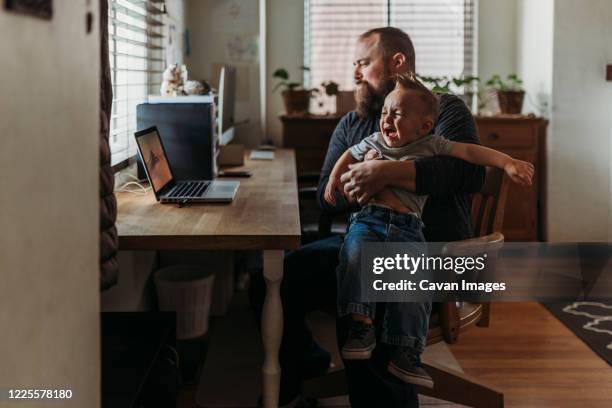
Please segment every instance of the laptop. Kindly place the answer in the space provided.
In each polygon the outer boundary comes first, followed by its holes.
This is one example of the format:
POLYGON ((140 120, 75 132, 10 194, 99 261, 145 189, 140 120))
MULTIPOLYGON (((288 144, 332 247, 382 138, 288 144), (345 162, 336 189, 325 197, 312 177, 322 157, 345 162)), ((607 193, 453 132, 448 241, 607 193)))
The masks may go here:
POLYGON ((183 204, 195 202, 230 202, 236 197, 240 182, 234 181, 191 180, 181 181, 175 180, 160 136, 157 127, 153 126, 135 133, 138 150, 141 159, 148 179, 158 201, 162 203, 176 203, 183 204))

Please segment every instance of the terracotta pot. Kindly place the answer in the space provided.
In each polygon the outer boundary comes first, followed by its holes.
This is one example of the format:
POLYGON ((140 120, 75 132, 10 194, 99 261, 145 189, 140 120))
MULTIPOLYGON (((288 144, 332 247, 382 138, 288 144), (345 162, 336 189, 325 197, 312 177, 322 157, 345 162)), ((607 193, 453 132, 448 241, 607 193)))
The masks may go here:
POLYGON ((497 96, 501 113, 506 114, 521 114, 525 92, 523 91, 501 91, 497 90, 497 96))
POLYGON ((287 114, 299 114, 308 113, 310 100, 311 92, 310 90, 284 90, 282 93, 283 100, 285 105, 285 109, 287 114))

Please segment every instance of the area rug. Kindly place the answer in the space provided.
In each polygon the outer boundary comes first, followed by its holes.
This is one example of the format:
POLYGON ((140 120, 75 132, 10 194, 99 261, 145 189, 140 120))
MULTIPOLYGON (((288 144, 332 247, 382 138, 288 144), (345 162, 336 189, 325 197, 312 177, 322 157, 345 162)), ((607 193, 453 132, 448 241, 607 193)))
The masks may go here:
POLYGON ((543 304, 548 310, 575 334, 597 354, 609 364, 612 366, 612 302, 596 302, 579 301, 568 303, 549 303, 543 304))

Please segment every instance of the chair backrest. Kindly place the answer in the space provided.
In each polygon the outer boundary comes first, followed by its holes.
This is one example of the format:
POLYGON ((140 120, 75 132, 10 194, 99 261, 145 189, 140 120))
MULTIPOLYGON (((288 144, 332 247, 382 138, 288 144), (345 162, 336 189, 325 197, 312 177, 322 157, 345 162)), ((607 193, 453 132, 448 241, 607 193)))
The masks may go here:
POLYGON ((485 182, 481 192, 473 196, 472 209, 471 213, 474 230, 474 235, 478 237, 502 231, 507 196, 510 181, 503 170, 487 166, 486 171, 485 182))
POLYGON ((495 232, 493 233, 478 237, 457 241, 447 243, 443 249, 443 254, 446 256, 475 256, 485 252, 493 258, 496 258, 498 252, 504 244, 504 236, 499 232, 495 232))

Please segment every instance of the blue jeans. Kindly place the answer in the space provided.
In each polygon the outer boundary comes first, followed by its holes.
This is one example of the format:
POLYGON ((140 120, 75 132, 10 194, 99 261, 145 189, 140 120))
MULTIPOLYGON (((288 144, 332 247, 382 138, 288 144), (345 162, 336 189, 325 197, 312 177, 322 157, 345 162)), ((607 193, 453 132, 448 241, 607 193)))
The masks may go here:
MULTIPOLYGON (((362 286, 361 265, 361 251, 363 242, 401 242, 424 243, 425 239, 422 232, 423 223, 415 214, 401 214, 386 208, 374 206, 368 206, 352 216, 340 253, 340 261, 337 269, 338 311, 340 318, 349 314, 359 314, 375 319, 376 313, 376 303, 365 303, 361 301, 362 286)), ((425 348, 432 303, 430 301, 420 303, 410 302, 394 303, 386 303, 384 318, 380 340, 389 345, 409 348, 416 355, 420 355, 425 348)), ((423 245, 417 245, 413 247, 406 247, 417 256, 422 252, 423 245)))

